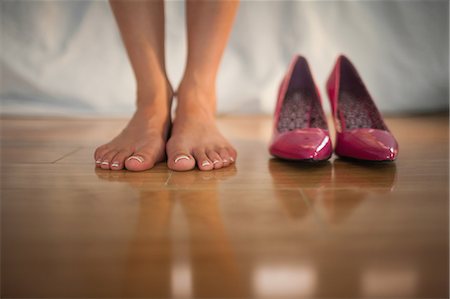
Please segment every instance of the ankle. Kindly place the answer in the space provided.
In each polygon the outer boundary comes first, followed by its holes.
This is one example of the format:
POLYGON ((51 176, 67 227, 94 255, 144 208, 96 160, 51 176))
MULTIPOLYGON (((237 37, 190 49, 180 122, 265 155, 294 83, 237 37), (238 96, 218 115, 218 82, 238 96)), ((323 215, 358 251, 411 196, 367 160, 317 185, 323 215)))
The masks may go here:
POLYGON ((207 79, 203 80, 199 77, 187 77, 185 76, 182 80, 176 92, 176 93, 182 97, 189 95, 190 97, 194 96, 200 99, 209 99, 207 100, 215 102, 216 94, 216 87, 215 80, 207 79))
POLYGON ((177 115, 182 114, 187 117, 200 118, 202 119, 207 118, 211 120, 215 119, 216 105, 216 98, 215 91, 214 87, 198 86, 200 85, 182 83, 177 91, 177 115))
POLYGON ((136 89, 138 97, 143 96, 143 97, 154 96, 173 96, 173 89, 167 77, 159 77, 158 78, 154 77, 148 79, 144 81, 142 80, 136 80, 136 89))
POLYGON ((178 90, 180 91, 184 89, 192 90, 195 89, 200 90, 204 92, 215 92, 216 84, 216 77, 214 73, 208 72, 202 72, 186 71, 179 86, 178 90))
POLYGON ((174 94, 173 89, 169 81, 166 78, 165 80, 153 81, 154 82, 137 83, 137 87, 136 94, 137 97, 136 104, 138 110, 146 110, 151 109, 155 107, 162 106, 171 106, 172 98, 174 94))

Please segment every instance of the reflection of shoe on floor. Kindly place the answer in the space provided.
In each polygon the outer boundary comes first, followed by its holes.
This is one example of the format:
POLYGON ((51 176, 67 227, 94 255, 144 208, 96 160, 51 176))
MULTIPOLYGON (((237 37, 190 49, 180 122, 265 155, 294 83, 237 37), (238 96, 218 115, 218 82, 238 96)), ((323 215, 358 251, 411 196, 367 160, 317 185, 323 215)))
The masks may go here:
POLYGON ((331 186, 332 168, 330 162, 326 161, 322 163, 316 164, 287 161, 276 159, 270 159, 268 167, 271 175, 274 189, 274 195, 280 202, 283 209, 290 218, 297 220, 304 218, 310 212, 311 206, 320 195, 326 188, 331 186), (304 200, 302 192, 298 191, 303 188, 309 192, 308 197, 312 196, 310 201, 304 200))
MULTIPOLYGON (((396 178, 396 167, 395 163, 376 163, 352 161, 338 159, 333 160, 333 181, 332 185, 321 193, 320 205, 323 210, 324 219, 330 224, 341 224, 352 215, 370 193, 382 193, 391 192, 395 186, 396 178)), ((310 190, 304 190, 308 197, 315 196, 310 194, 310 190)))
POLYGON ((315 85, 306 59, 300 56, 295 56, 288 71, 280 87, 275 111, 273 133, 269 151, 273 156, 284 159, 293 160, 320 161, 329 159, 332 154, 332 148, 327 125, 323 110, 321 104, 320 96, 315 85))
POLYGON ((389 192, 393 190, 396 180, 396 167, 395 163, 372 163, 335 159, 333 164, 333 168, 334 176, 333 174, 334 186, 337 188, 355 188, 364 190, 364 192, 389 192))
POLYGON ((339 224, 345 221, 364 200, 367 194, 367 193, 361 190, 353 189, 330 189, 323 193, 321 202, 323 203, 324 215, 325 220, 330 224, 339 224))
POLYGON ((389 130, 384 122, 382 117, 354 66, 345 56, 340 56, 337 61, 327 83, 327 89, 331 104, 332 112, 337 133, 336 140, 335 152, 338 156, 363 160, 376 161, 392 161, 396 159, 398 152, 398 145, 396 140, 389 130))
POLYGON ((269 159, 268 166, 274 187, 279 188, 286 188, 290 187, 297 188, 314 188, 327 187, 331 186, 332 170, 332 165, 329 161, 325 161, 322 163, 307 163, 288 161, 277 159, 269 159))

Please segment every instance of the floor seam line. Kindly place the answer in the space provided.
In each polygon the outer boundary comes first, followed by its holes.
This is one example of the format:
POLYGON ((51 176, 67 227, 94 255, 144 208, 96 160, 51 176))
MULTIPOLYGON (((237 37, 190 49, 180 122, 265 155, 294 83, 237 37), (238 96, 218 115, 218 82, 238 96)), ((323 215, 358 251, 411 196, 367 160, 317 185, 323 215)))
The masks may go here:
POLYGON ((169 175, 167 179, 164 184, 164 186, 167 186, 171 177, 173 173, 173 171, 171 171, 170 170, 169 175))
POLYGON ((319 225, 319 228, 323 231, 325 232, 326 230, 326 226, 324 222, 322 220, 319 214, 316 209, 312 206, 310 201, 309 200, 307 195, 303 192, 302 188, 299 188, 298 191, 299 192, 301 197, 309 209, 311 209, 314 216, 314 217, 319 225))
POLYGON ((59 161, 73 154, 82 149, 82 147, 79 147, 75 149, 59 158, 49 164, 55 164, 59 161))

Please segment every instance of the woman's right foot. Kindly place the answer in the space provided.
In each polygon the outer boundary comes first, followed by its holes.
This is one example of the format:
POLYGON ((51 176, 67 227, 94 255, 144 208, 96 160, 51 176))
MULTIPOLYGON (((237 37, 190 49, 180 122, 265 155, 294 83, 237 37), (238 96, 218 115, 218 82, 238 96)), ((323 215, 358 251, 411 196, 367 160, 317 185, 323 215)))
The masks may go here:
POLYGON ((167 92, 162 92, 156 95, 146 97, 138 101, 138 107, 135 113, 123 131, 111 141, 97 148, 94 155, 96 166, 103 169, 118 170, 125 168, 132 171, 143 171, 151 168, 157 163, 165 160, 165 145, 168 137, 170 126, 170 110, 172 98, 172 93, 170 87, 167 92))

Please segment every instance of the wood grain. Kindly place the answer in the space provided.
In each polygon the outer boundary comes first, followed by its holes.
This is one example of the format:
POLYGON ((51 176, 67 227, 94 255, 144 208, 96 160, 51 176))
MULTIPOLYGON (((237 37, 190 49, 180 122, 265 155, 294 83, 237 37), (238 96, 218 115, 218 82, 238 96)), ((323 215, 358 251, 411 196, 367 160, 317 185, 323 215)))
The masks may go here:
POLYGON ((400 143, 400 156, 394 164, 372 164, 351 162, 333 157, 329 162, 315 165, 286 162, 271 158, 267 151, 272 125, 270 116, 222 117, 218 120, 220 128, 236 147, 239 154, 236 166, 210 172, 171 172, 162 162, 150 171, 139 173, 96 170, 93 163, 93 149, 115 135, 127 120, 119 119, 34 119, 4 118, 1 122, 1 228, 1 295, 5 298, 95 298, 427 298, 443 298, 449 296, 448 155, 448 117, 443 115, 388 118, 386 122, 400 143))

